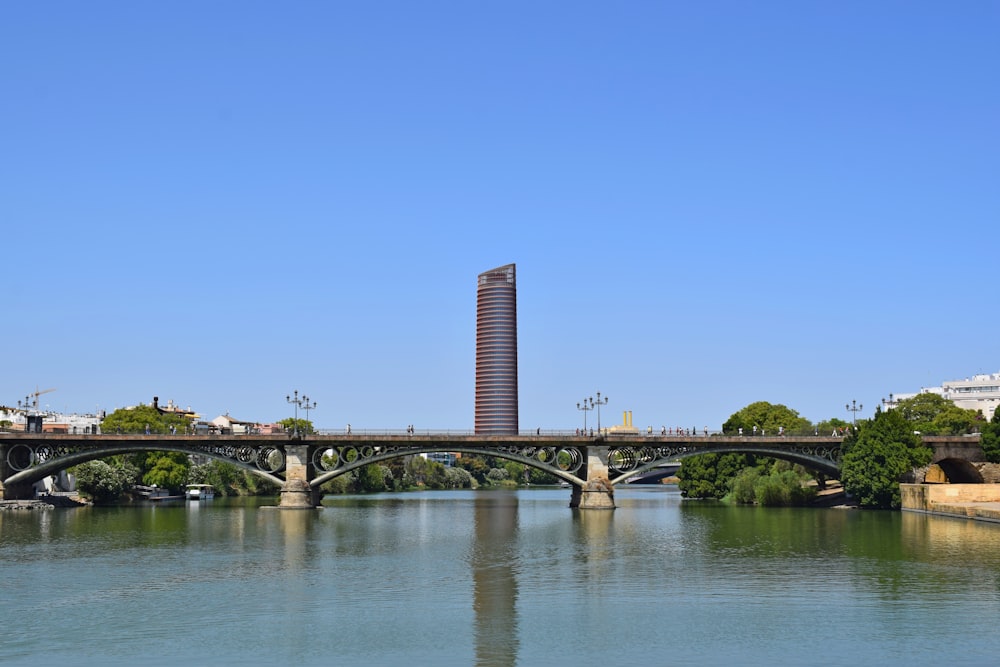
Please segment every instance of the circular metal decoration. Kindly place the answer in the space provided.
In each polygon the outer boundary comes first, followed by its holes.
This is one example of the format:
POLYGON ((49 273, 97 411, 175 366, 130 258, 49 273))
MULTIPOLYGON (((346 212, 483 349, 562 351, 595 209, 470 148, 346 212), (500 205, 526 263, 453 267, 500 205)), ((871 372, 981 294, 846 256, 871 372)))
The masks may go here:
POLYGON ((275 473, 279 471, 284 467, 285 461, 284 453, 279 449, 272 447, 263 447, 260 450, 256 460, 257 467, 264 472, 275 473))
POLYGON ((540 462, 551 465, 556 456, 554 447, 544 447, 535 452, 534 458, 540 462))
POLYGON ((317 449, 313 454, 313 465, 318 469, 325 471, 329 471, 337 469, 341 462, 340 454, 336 448, 329 448, 327 449, 317 449))
POLYGON ((16 444, 8 450, 7 459, 7 463, 10 468, 18 472, 26 470, 31 467, 35 460, 35 454, 29 445, 22 444, 16 444))
POLYGON ((579 450, 574 448, 563 448, 556 453, 554 465, 562 471, 574 473, 583 465, 583 459, 579 450))
POLYGON ((617 472, 627 472, 632 470, 638 465, 638 458, 632 448, 626 447, 611 449, 608 455, 608 463, 609 467, 617 472))

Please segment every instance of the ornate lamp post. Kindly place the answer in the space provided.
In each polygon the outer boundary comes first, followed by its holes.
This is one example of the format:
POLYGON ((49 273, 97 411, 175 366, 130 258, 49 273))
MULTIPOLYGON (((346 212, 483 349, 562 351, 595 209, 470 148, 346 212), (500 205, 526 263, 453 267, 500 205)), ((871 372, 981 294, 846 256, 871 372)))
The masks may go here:
POLYGON ((608 397, 604 397, 603 402, 601 397, 601 393, 596 391, 597 400, 592 402, 597 408, 598 413, 597 417, 598 421, 598 433, 602 432, 601 431, 600 416, 600 407, 603 403, 605 406, 608 402, 608 397))
POLYGON ((884 397, 882 400, 882 405, 885 410, 890 410, 896 407, 896 402, 892 393, 890 392, 888 402, 884 397))
POLYGON ((858 411, 863 411, 863 405, 857 404, 855 400, 852 400, 851 403, 846 405, 846 410, 853 413, 853 425, 857 426, 856 425, 856 415, 858 411))
POLYGON ((305 397, 300 398, 296 389, 294 392, 294 399, 290 396, 286 395, 286 401, 291 404, 295 404, 292 438, 299 438, 297 412, 299 407, 305 401, 305 397))
POLYGON ((587 427, 587 412, 593 409, 592 403, 594 399, 590 399, 592 405, 588 405, 588 399, 585 398, 582 404, 577 402, 577 409, 584 412, 584 435, 586 435, 587 427))
POLYGON ((310 405, 310 399, 306 396, 304 394, 302 398, 303 404, 302 406, 306 413, 306 421, 309 422, 309 411, 316 408, 317 404, 314 400, 310 405))
POLYGON ((584 430, 586 433, 586 411, 597 409, 598 434, 601 430, 600 421, 600 406, 608 404, 608 398, 606 397, 602 398, 600 392, 596 392, 596 400, 592 397, 585 398, 582 405, 578 402, 577 408, 584 411, 584 430))

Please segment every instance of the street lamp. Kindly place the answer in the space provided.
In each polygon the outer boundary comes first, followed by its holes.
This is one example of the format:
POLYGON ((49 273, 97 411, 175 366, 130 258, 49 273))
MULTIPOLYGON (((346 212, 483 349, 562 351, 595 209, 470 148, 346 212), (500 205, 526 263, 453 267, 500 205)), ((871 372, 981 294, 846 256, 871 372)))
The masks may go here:
POLYGON ((882 405, 885 410, 890 410, 896 407, 896 402, 894 399, 894 395, 890 392, 888 402, 884 397, 882 400, 882 405))
POLYGON ((608 402, 608 397, 604 396, 603 402, 601 398, 601 392, 596 392, 597 399, 593 402, 597 406, 598 416, 598 433, 600 434, 601 430, 600 417, 600 407, 603 403, 605 406, 608 402))
POLYGON ((310 399, 306 396, 304 394, 302 398, 303 402, 303 408, 306 412, 306 421, 309 422, 309 411, 316 408, 317 404, 314 400, 310 405, 310 399))
POLYGON ((305 399, 305 397, 299 399, 298 391, 294 390, 294 399, 290 396, 286 395, 286 401, 291 404, 295 404, 292 438, 299 438, 297 413, 298 409, 305 399))
POLYGON ((600 422, 600 406, 608 404, 608 398, 604 397, 602 401, 601 392, 596 392, 597 399, 596 400, 592 397, 585 398, 582 405, 578 402, 577 408, 584 411, 584 430, 586 433, 586 411, 593 410, 596 406, 597 411, 598 433, 600 434, 601 429, 600 422))
POLYGON ((851 411, 853 414, 853 423, 856 427, 856 415, 858 411, 863 411, 863 405, 857 404, 855 400, 852 400, 851 403, 846 405, 845 407, 847 411, 851 411))
MULTIPOLYGON (((587 427, 587 412, 593 409, 593 405, 588 405, 588 399, 585 398, 582 404, 577 402, 577 409, 583 411, 584 411, 584 435, 586 435, 587 427)), ((591 404, 593 403, 592 397, 590 400, 591 404)))

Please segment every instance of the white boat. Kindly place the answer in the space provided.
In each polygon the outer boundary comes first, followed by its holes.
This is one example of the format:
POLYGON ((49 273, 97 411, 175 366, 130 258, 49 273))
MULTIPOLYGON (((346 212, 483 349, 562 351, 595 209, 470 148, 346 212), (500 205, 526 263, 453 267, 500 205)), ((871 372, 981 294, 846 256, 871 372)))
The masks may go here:
POLYGON ((205 484, 190 484, 186 486, 185 497, 189 500, 205 500, 214 498, 214 489, 211 485, 205 484))

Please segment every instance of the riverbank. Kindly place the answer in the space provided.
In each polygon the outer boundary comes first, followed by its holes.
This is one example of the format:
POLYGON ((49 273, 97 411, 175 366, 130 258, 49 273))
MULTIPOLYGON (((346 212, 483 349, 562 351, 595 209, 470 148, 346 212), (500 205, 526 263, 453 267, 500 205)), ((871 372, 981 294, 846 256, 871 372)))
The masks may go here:
POLYGON ((941 516, 970 519, 985 522, 1000 523, 1000 484, 901 484, 902 510, 941 516))
POLYGON ((56 495, 43 495, 36 499, 28 500, 0 500, 0 511, 11 511, 42 510, 69 507, 83 507, 89 503, 80 500, 78 496, 56 495))

